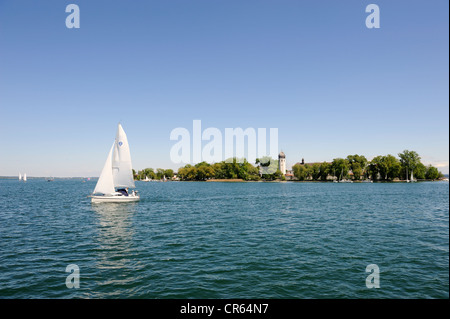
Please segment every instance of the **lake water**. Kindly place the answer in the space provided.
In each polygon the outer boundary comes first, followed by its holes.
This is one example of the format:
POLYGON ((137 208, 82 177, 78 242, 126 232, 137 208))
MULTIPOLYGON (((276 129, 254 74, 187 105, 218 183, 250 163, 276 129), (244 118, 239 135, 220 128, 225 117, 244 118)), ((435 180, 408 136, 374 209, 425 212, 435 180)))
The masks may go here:
POLYGON ((95 181, 61 180, 50 181, 30 179, 25 183, 14 180, 0 180, 0 298, 449 298, 449 184, 445 182, 349 184, 325 183, 212 183, 198 182, 136 183, 142 199, 139 203, 119 204, 91 204, 86 196, 94 189, 95 181), (366 284, 366 267, 374 263, 380 268, 380 289, 367 289, 366 284), (76 264, 80 270, 80 289, 66 288, 66 266, 76 264))

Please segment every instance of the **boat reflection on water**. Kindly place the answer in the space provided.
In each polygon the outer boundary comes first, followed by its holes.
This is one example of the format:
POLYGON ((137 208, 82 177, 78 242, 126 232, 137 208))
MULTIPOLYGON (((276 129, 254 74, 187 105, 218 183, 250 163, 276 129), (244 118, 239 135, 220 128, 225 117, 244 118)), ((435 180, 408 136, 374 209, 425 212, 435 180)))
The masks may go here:
POLYGON ((98 229, 96 239, 97 245, 95 266, 99 277, 96 276, 96 291, 97 297, 110 297, 114 295, 114 288, 123 288, 132 284, 136 279, 133 273, 138 269, 142 267, 137 260, 136 251, 133 247, 133 237, 135 233, 135 229, 133 225, 133 217, 137 210, 137 203, 131 202, 129 203, 105 203, 97 204, 93 203, 91 206, 98 218, 98 229))

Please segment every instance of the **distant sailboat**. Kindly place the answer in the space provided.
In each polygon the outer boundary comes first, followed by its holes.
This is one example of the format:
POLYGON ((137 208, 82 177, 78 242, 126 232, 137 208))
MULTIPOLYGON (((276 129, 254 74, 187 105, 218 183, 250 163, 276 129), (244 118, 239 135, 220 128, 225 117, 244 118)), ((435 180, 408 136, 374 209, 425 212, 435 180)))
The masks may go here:
POLYGON ((130 151, 127 137, 120 123, 118 125, 116 138, 110 150, 106 161, 93 193, 90 197, 91 197, 92 202, 126 202, 139 201, 140 198, 136 191, 128 192, 128 188, 135 188, 135 184, 133 178, 130 151))
POLYGON ((19 181, 23 180, 22 179, 22 175, 23 174, 19 173, 19 181))
POLYGON ((416 182, 416 181, 413 176, 413 171, 411 171, 411 182, 416 182))
POLYGON ((27 177, 26 172, 23 176, 23 181, 26 182, 27 181, 27 177))

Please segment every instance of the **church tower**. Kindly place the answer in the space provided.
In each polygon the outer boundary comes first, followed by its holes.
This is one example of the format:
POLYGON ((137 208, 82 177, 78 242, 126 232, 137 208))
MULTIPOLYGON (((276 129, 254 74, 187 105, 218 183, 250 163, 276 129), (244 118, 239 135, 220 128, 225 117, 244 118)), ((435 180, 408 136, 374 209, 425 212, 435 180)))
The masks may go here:
POLYGON ((278 158, 279 162, 279 169, 284 176, 286 173, 286 161, 284 152, 281 151, 279 154, 278 158))

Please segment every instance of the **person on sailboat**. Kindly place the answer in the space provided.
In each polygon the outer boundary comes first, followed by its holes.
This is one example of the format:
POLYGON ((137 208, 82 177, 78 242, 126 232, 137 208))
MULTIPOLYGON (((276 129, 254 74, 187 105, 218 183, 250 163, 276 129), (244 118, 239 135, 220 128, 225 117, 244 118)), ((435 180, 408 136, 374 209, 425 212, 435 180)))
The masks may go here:
POLYGON ((123 196, 127 196, 129 195, 128 192, 128 188, 125 189, 121 188, 123 189, 119 189, 116 191, 122 193, 123 196))

